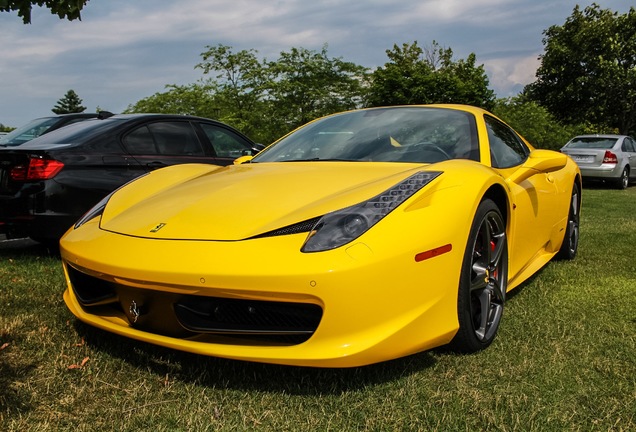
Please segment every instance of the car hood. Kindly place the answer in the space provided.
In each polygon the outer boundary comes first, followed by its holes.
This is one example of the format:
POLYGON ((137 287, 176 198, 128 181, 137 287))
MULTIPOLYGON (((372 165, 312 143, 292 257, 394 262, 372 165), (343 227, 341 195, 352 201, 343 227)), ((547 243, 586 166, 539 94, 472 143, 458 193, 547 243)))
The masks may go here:
POLYGON ((221 168, 202 165, 182 165, 159 170, 136 181, 114 194, 102 216, 101 229, 122 234, 147 238, 234 241, 248 238, 320 216, 372 198, 418 171, 432 167, 419 164, 387 163, 303 162, 234 165, 221 168))

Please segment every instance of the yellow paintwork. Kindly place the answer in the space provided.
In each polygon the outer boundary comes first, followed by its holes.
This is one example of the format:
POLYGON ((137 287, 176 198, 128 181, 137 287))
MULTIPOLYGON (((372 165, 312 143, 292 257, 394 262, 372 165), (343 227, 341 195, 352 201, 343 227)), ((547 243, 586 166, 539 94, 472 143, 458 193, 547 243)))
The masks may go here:
MULTIPOLYGON (((240 164, 224 167, 201 165, 181 165, 155 171, 115 193, 101 218, 95 218, 77 229, 70 229, 61 241, 61 252, 68 286, 63 298, 73 314, 87 323, 128 337, 194 353, 261 362, 327 367, 346 367, 369 364, 414 353, 450 342, 457 330, 457 293, 460 270, 472 219, 481 199, 490 190, 503 191, 509 249, 509 290, 517 286, 547 262, 559 250, 565 230, 572 186, 579 176, 577 165, 564 155, 538 150, 520 167, 503 170, 490 169, 490 152, 482 146, 481 163, 456 159, 435 164, 319 162, 240 164), (68 274, 69 265, 100 278, 150 290, 222 297, 313 303, 323 307, 323 317, 314 335, 307 342, 292 346, 258 346, 212 343, 203 339, 188 340, 162 336, 133 329, 124 314, 106 316, 86 313, 75 298, 68 274), (369 199, 420 170, 442 171, 442 174, 353 242, 332 250, 315 253, 300 253, 306 233, 244 240, 255 235, 324 214, 369 199), (416 263, 415 255, 450 244, 450 251, 416 263), (150 232, 158 224, 165 224, 156 232, 150 232)), ((481 143, 488 143, 482 109, 452 106, 475 114, 481 143)))

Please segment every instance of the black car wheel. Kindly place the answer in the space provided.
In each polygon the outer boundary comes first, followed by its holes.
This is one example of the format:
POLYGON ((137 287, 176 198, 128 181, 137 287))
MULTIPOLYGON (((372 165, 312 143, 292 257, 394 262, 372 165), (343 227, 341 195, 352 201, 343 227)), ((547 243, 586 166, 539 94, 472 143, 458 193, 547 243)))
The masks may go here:
POLYGON ((573 186, 570 203, 566 228, 562 245, 556 257, 560 259, 570 260, 574 259, 577 253, 580 233, 579 231, 580 211, 580 190, 579 186, 576 182, 573 186))
POLYGON ((461 270, 458 298, 458 310, 459 330, 449 346, 456 351, 468 353, 478 351, 490 345, 496 335, 502 316, 507 286, 508 268, 508 252, 506 230, 500 210, 493 201, 486 199, 479 206, 472 224, 461 270))
POLYGON ((625 189, 628 187, 629 183, 629 171, 628 167, 625 167, 622 172, 617 184, 618 189, 625 189))

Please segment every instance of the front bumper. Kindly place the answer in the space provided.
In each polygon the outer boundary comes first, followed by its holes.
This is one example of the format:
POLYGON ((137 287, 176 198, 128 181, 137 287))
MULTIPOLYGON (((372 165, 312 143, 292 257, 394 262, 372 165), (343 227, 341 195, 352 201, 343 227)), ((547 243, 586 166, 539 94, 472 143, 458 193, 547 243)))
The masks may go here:
POLYGON ((419 263, 413 259, 416 253, 439 246, 448 240, 430 233, 426 242, 412 249, 412 233, 403 233, 404 238, 371 238, 374 249, 363 243, 356 243, 326 252, 303 254, 298 251, 305 237, 301 234, 234 242, 159 240, 129 237, 98 230, 96 221, 91 221, 78 230, 72 230, 62 239, 61 250, 68 287, 64 294, 65 301, 71 312, 81 320, 102 329, 135 339, 193 353, 260 362, 323 367, 348 367, 370 364, 418 352, 449 342, 457 331, 457 289, 463 249, 459 244, 447 253, 419 263), (251 307, 258 313, 260 306, 284 306, 283 319, 270 325, 277 331, 298 310, 310 322, 284 328, 283 333, 290 329, 308 332, 304 338, 292 333, 290 338, 259 334, 252 326, 244 335, 227 331, 227 325, 218 331, 198 331, 177 315, 181 304, 204 304, 193 313, 212 316, 206 323, 220 319, 216 306, 219 301, 239 305, 239 314, 248 315, 251 307), (92 305, 78 299, 77 272, 101 283, 118 285, 116 302, 92 305), (162 319, 143 320, 153 307, 162 319))

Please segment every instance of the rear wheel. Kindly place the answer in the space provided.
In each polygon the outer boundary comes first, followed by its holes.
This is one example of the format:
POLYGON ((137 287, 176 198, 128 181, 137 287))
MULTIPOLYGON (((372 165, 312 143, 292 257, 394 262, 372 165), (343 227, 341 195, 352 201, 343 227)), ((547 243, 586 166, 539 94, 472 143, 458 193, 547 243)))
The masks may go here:
POLYGON ((625 167, 622 172, 617 184, 618 189, 625 189, 628 187, 629 183, 629 168, 625 167))
POLYGON ((556 258, 570 260, 574 259, 577 253, 580 233, 579 229, 580 213, 580 190, 579 186, 576 182, 573 186, 569 208, 568 219, 564 236, 563 242, 559 251, 556 258))
POLYGON ((505 225, 500 211, 493 201, 486 199, 479 206, 472 224, 461 270, 458 298, 458 310, 459 330, 450 344, 450 348, 465 353, 476 352, 490 345, 497 333, 502 316, 507 286, 508 268, 508 252, 505 225))

